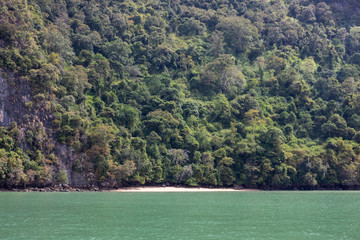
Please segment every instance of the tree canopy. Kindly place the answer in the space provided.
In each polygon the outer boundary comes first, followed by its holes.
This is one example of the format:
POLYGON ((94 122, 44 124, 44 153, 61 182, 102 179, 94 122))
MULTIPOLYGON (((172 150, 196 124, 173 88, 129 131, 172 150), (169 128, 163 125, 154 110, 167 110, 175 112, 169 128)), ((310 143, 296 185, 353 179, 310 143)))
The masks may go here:
POLYGON ((360 185, 360 98, 359 90, 360 58, 360 20, 354 12, 353 1, 320 1, 310 0, 238 1, 178 0, 174 1, 62 0, 54 1, 32 0, 2 0, 0 4, 0 78, 6 82, 0 95, 9 96, 9 106, 14 122, 0 126, 0 187, 14 187, 59 185, 115 187, 136 184, 179 184, 191 186, 226 186, 241 185, 262 188, 348 188, 360 185))

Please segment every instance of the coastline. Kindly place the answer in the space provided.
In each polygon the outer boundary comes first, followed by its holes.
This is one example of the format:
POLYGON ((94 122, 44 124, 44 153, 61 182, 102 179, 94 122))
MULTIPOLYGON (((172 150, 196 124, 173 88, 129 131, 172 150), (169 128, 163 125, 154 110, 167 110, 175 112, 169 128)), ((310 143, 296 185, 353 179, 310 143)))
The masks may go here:
POLYGON ((237 185, 233 187, 214 187, 200 186, 194 187, 179 185, 164 185, 160 186, 158 185, 140 186, 142 185, 113 188, 101 188, 97 186, 85 187, 77 187, 66 185, 62 186, 42 187, 8 188, 0 187, 0 192, 234 192, 257 191, 327 191, 360 191, 360 186, 345 187, 343 186, 324 186, 315 188, 305 187, 283 188, 279 187, 275 188, 265 187, 267 188, 255 188, 254 186, 247 188, 246 187, 237 185))
POLYGON ((86 188, 60 187, 51 187, 39 188, 35 187, 20 189, 16 188, 10 189, 1 189, 0 187, 0 192, 114 192, 118 193, 125 192, 234 192, 257 191, 263 191, 259 189, 234 188, 216 188, 200 187, 166 186, 138 186, 136 187, 126 187, 115 189, 99 189, 98 187, 90 188, 92 189, 86 188))
POLYGON ((255 191, 260 191, 262 190, 256 189, 245 189, 225 188, 210 188, 198 187, 194 188, 178 187, 166 186, 168 187, 134 187, 124 188, 113 190, 109 190, 109 192, 234 192, 255 191))

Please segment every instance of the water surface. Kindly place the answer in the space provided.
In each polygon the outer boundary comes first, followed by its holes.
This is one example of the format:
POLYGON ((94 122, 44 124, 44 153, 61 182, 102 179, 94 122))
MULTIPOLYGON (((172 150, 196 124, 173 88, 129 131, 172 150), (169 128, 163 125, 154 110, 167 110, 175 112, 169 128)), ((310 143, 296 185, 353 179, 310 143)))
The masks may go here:
POLYGON ((223 192, 189 193, 15 193, 0 192, 0 239, 187 239, 328 239, 359 239, 360 229, 360 192, 326 191, 322 192, 223 192))

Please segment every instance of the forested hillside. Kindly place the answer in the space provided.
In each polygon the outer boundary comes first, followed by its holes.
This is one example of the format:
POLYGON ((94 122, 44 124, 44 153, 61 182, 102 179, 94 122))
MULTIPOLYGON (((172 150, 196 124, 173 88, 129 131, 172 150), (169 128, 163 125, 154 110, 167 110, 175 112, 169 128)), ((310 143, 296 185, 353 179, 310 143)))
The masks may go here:
POLYGON ((360 23, 358 15, 360 8, 358 1, 272 0, 13 0, 1 0, 0 5, 0 147, 0 187, 52 186, 62 184, 80 187, 115 187, 139 184, 176 184, 192 186, 229 186, 238 185, 263 188, 290 188, 349 187, 360 186, 360 96, 359 92, 360 54, 360 23))

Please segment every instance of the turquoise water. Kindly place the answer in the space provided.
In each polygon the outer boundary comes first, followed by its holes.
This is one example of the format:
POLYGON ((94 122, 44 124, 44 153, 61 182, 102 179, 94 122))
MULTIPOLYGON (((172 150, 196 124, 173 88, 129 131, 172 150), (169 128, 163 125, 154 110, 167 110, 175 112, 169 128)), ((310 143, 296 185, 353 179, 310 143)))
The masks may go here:
POLYGON ((224 192, 190 193, 10 193, 0 192, 0 239, 185 239, 320 239, 360 239, 360 192, 224 192))

